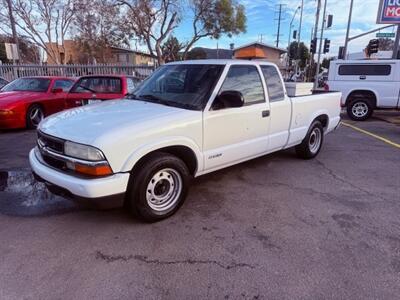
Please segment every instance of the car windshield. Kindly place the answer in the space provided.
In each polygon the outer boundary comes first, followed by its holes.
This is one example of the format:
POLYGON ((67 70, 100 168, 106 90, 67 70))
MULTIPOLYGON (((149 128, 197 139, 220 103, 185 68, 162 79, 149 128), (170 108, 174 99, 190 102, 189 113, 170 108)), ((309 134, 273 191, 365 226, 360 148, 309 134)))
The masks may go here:
POLYGON ((171 106, 194 110, 203 110, 216 83, 223 69, 224 65, 196 64, 179 64, 177 65, 166 65, 161 67, 150 77, 137 87, 137 88, 128 98, 145 101, 158 103, 171 106))
POLYGON ((51 80, 50 79, 42 78, 20 78, 13 81, 5 86, 1 89, 2 92, 15 91, 22 91, 43 92, 47 92, 51 80))
POLYGON ((121 79, 114 77, 84 77, 78 80, 78 81, 71 90, 72 93, 121 93, 122 89, 121 79))

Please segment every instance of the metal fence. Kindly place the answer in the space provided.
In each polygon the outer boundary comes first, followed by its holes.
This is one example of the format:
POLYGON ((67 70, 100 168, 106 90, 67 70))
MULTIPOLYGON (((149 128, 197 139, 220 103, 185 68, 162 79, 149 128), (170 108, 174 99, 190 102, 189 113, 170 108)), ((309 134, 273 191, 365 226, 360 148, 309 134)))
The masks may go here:
POLYGON ((130 65, 110 65, 106 64, 88 65, 20 65, 4 64, 0 66, 0 76, 10 81, 20 77, 31 76, 57 76, 78 77, 86 75, 98 75, 117 74, 132 75, 143 79, 150 75, 154 71, 155 67, 150 66, 130 65))

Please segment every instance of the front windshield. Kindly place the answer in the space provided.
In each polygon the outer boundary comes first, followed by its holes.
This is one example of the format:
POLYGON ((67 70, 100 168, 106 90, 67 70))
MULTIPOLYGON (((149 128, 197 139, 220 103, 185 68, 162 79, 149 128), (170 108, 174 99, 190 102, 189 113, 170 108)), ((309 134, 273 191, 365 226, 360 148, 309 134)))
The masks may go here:
POLYGON ((216 83, 223 69, 223 65, 197 64, 180 64, 176 65, 166 65, 161 67, 149 78, 142 83, 133 93, 130 97, 135 99, 168 105, 195 110, 202 110, 205 106, 216 83))
POLYGON ((13 81, 1 89, 2 92, 17 91, 22 91, 43 92, 47 92, 48 88, 50 84, 50 79, 42 78, 20 78, 13 81))

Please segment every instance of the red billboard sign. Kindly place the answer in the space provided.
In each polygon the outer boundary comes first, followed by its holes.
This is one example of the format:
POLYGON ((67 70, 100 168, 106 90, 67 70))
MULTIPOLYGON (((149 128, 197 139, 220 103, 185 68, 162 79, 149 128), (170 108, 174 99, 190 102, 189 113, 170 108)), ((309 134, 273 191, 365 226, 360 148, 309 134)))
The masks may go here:
POLYGON ((378 12, 377 23, 386 24, 400 24, 400 0, 380 0, 379 8, 378 12))

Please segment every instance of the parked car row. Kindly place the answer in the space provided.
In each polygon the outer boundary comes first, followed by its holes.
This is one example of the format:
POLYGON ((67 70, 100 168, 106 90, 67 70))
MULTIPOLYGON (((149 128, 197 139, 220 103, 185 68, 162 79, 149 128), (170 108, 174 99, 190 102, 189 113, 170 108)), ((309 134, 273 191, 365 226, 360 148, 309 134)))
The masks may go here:
POLYGON ((50 77, 26 77, 17 79, 7 84, 0 89, 0 129, 29 128, 36 128, 43 118, 66 109, 77 107, 105 100, 120 99, 133 92, 140 80, 132 76, 120 75, 91 75, 82 77, 77 80, 73 78, 52 76, 50 77))

